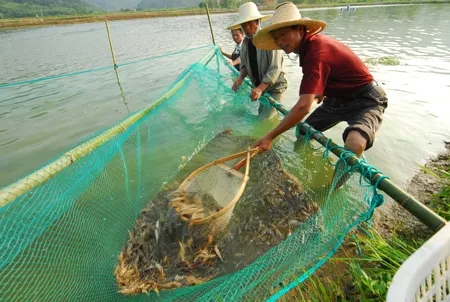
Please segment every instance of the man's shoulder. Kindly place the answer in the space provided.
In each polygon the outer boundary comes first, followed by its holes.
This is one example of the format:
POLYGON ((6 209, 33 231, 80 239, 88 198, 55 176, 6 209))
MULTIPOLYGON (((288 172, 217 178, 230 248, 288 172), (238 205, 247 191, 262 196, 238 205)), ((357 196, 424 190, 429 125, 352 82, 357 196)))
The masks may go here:
POLYGON ((309 44, 314 47, 320 47, 326 45, 343 45, 343 43, 336 39, 332 37, 322 34, 317 34, 310 37, 309 38, 309 44))
POLYGON ((353 53, 348 46, 336 39, 322 34, 318 34, 309 38, 305 51, 304 57, 310 59, 318 59, 324 61, 333 61, 340 60, 344 57, 353 56, 353 53))

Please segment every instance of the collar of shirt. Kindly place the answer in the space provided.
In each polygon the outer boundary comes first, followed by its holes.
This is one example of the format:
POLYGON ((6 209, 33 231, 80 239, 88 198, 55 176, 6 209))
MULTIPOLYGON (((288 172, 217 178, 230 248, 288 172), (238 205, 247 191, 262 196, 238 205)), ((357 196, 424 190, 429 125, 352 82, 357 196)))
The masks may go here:
POLYGON ((238 44, 237 44, 235 49, 240 51, 243 43, 244 39, 238 44))
POLYGON ((302 66, 304 62, 306 51, 309 43, 312 36, 310 35, 304 35, 300 43, 299 50, 299 56, 300 60, 299 61, 299 65, 302 66))

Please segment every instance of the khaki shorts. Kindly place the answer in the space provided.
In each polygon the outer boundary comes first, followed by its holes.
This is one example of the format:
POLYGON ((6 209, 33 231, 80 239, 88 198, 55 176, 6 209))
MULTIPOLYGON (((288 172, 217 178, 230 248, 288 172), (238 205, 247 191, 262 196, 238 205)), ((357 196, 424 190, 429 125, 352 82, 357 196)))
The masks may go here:
MULTIPOLYGON (((307 124, 311 125, 314 129, 322 132, 327 130, 339 123, 345 121, 349 126, 344 130, 343 137, 344 143, 349 132, 355 130, 360 132, 367 142, 365 151, 372 147, 375 139, 375 135, 382 123, 382 119, 385 109, 387 108, 388 102, 385 91, 382 87, 376 84, 371 88, 358 96, 358 93, 351 97, 345 99, 325 98, 322 105, 315 110, 305 121, 307 124)), ((304 135, 304 131, 300 131, 300 134, 304 135)))

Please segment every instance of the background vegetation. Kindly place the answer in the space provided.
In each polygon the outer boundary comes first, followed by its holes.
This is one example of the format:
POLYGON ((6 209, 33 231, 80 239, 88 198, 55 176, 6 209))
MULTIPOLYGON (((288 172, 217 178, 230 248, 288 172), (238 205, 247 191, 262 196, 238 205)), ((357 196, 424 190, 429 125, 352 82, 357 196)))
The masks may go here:
MULTIPOLYGON (((73 16, 100 15, 113 12, 137 12, 153 10, 163 10, 196 9, 203 8, 206 3, 213 10, 218 10, 237 9, 245 0, 0 0, 0 19, 17 18, 44 18, 58 16, 73 16)), ((376 3, 410 3, 449 2, 449 0, 290 0, 300 7, 306 7, 327 6, 351 4, 354 5, 376 3)), ((273 9, 276 4, 276 0, 255 0, 253 1, 263 8, 273 9)))

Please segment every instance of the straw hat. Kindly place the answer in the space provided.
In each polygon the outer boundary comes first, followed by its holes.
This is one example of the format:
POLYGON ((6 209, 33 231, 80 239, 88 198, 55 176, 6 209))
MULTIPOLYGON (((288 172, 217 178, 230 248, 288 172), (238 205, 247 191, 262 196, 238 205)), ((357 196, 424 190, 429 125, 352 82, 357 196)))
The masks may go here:
POLYGON ((261 21, 264 21, 270 18, 272 15, 261 15, 255 3, 251 2, 248 2, 243 4, 239 7, 239 14, 238 21, 227 27, 228 30, 232 30, 239 29, 241 24, 242 24, 249 21, 261 19, 261 21))
POLYGON ((281 49, 276 44, 270 32, 281 28, 296 25, 302 25, 306 27, 306 31, 312 35, 319 33, 326 27, 326 23, 322 21, 309 19, 310 18, 302 18, 298 8, 291 2, 286 2, 276 6, 275 12, 270 20, 270 24, 259 31, 254 37, 253 42, 256 47, 266 50, 270 50, 281 49))

